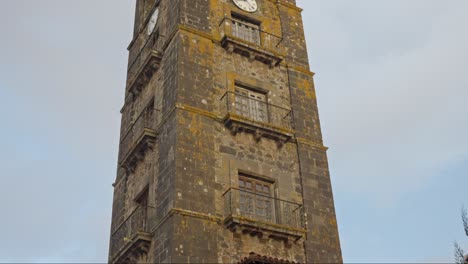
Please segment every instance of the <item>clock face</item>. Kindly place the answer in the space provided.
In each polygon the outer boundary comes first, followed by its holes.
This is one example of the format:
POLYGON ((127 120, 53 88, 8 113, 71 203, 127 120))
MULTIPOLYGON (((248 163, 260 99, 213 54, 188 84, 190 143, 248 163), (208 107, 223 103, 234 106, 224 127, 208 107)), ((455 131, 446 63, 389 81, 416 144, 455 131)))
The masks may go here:
POLYGON ((241 9, 248 12, 253 12, 257 11, 258 7, 256 0, 233 0, 234 4, 241 9))
POLYGON ((150 35, 152 34, 157 22, 159 13, 159 8, 156 8, 153 13, 148 23, 147 32, 148 35, 150 35))

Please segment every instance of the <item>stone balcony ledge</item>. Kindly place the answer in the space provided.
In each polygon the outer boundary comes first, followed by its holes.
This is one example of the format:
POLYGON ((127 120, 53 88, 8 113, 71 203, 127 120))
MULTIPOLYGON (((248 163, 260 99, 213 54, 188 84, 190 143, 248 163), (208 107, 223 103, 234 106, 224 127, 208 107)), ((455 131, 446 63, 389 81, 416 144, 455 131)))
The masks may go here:
POLYGON ((147 255, 150 247, 153 235, 150 227, 154 223, 155 208, 151 206, 139 205, 128 215, 122 223, 114 228, 111 233, 111 241, 109 259, 109 263, 137 263, 139 259, 147 255))
POLYGON ((225 35, 221 40, 221 46, 225 48, 229 53, 236 53, 248 57, 251 61, 256 60, 264 63, 268 65, 272 68, 280 64, 284 57, 278 53, 264 48, 260 45, 256 45, 237 37, 229 35, 225 35))
POLYGON ((234 135, 239 132, 244 132, 253 133, 256 140, 260 140, 263 137, 272 139, 277 141, 278 146, 280 147, 290 139, 293 137, 294 133, 292 126, 292 114, 290 109, 277 106, 269 103, 256 100, 234 92, 226 92, 221 99, 222 109, 222 121, 227 128, 231 130, 234 135), (242 111, 242 104, 238 102, 241 100, 245 101, 254 107, 246 111, 242 111))
POLYGON ((304 214, 302 205, 268 196, 262 195, 241 189, 231 188, 224 193, 225 209, 225 217, 223 222, 226 228, 238 234, 249 234, 253 236, 257 236, 261 239, 271 239, 282 240, 287 244, 294 243, 301 239, 305 238, 306 233, 304 219, 304 214), (263 205, 268 204, 268 207, 263 208, 260 212, 255 210, 257 202, 263 205))
POLYGON ((132 124, 124 135, 121 140, 119 152, 119 165, 124 168, 128 172, 132 172, 138 163, 140 161, 144 158, 145 154, 148 150, 152 150, 156 141, 158 134, 156 131, 156 118, 158 110, 154 109, 151 107, 144 109, 138 117, 132 124))
POLYGON ((222 47, 224 47, 229 53, 236 53, 248 57, 251 61, 256 60, 267 64, 271 67, 278 66, 283 60, 285 56, 282 51, 282 37, 264 31, 259 28, 242 22, 238 20, 225 17, 219 25, 221 36, 220 42, 222 47), (239 26, 247 30, 244 32, 238 32, 239 26))
POLYGON ((152 234, 147 232, 139 231, 131 238, 130 238, 123 248, 121 248, 117 254, 108 262, 112 263, 135 263, 143 256, 148 254, 152 239, 152 234))
POLYGON ((304 229, 293 228, 285 225, 274 224, 260 221, 246 217, 241 216, 237 215, 230 215, 224 219, 224 225, 230 230, 236 233, 248 234, 262 238, 269 238, 283 241, 288 244, 292 242, 296 242, 301 239, 305 238, 306 230, 304 229))
POLYGON ((130 69, 129 74, 129 81, 127 86, 128 88, 128 92, 137 95, 142 91, 145 86, 149 81, 155 72, 159 69, 162 59, 162 53, 151 48, 150 50, 142 52, 142 58, 138 58, 137 60, 141 60, 141 62, 136 61, 132 67, 136 69, 130 69))
POLYGON ((131 56, 134 52, 136 54, 130 57, 131 61, 129 64, 127 74, 127 92, 132 94, 137 95, 141 92, 152 77, 154 73, 158 71, 161 65, 163 54, 162 50, 163 40, 161 35, 156 31, 146 38, 147 39, 141 40, 145 42, 138 51, 131 51, 131 56))

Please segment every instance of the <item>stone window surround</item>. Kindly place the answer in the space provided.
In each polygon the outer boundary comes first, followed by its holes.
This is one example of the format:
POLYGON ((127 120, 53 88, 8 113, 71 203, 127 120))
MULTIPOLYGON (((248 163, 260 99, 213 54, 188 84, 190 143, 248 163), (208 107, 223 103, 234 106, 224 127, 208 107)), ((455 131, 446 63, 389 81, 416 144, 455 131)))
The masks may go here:
MULTIPOLYGON (((224 94, 225 91, 235 92, 236 86, 244 87, 253 91, 265 94, 267 98, 266 103, 271 104, 276 102, 272 102, 271 90, 264 88, 269 86, 268 82, 262 81, 258 79, 252 77, 239 74, 236 72, 226 72, 226 90, 222 93, 224 94)), ((291 109, 289 101, 287 108, 291 109)), ((285 105, 283 104, 275 104, 277 105, 285 105)), ((221 93, 220 97, 223 95, 221 93)))
POLYGON ((239 207, 241 211, 241 214, 252 216, 255 218, 271 220, 275 215, 275 200, 271 198, 275 192, 274 188, 275 188, 274 182, 239 171, 238 173, 239 183, 239 207))
MULTIPOLYGON (((259 25, 265 25, 264 28, 260 27, 261 31, 270 35, 277 37, 279 42, 282 42, 283 38, 283 34, 281 25, 281 21, 272 21, 270 14, 266 15, 262 10, 263 10, 260 6, 258 12, 252 13, 246 12, 236 7, 231 1, 227 1, 223 7, 225 19, 232 20, 236 18, 231 15, 234 14, 245 18, 249 21, 255 22, 259 25)), ((248 52, 250 53, 249 58, 258 57, 262 59, 257 59, 270 65, 270 68, 277 66, 283 61, 286 55, 284 50, 282 49, 268 47, 268 48, 263 47, 258 50, 259 47, 256 47, 254 53, 248 52)), ((230 51, 233 51, 233 47, 228 47, 232 45, 226 45, 221 40, 221 44, 230 51)), ((272 0, 265 0, 271 2, 267 5, 273 4, 276 5, 280 4, 272 0)))
POLYGON ((254 17, 253 19, 251 12, 247 15, 241 14, 240 12, 234 11, 231 10, 230 18, 234 20, 239 20, 242 22, 258 26, 261 29, 262 20, 258 17, 254 17))
POLYGON ((235 95, 232 103, 235 104, 233 111, 237 114, 256 121, 264 122, 268 122, 268 116, 269 112, 268 105, 267 101, 268 97, 267 93, 261 92, 246 86, 242 85, 236 84, 235 95))
MULTIPOLYGON (((288 201, 299 204, 303 204, 302 199, 302 194, 295 193, 292 185, 287 186, 293 182, 291 179, 296 176, 297 176, 295 172, 284 172, 266 164, 258 164, 258 162, 252 161, 228 159, 230 158, 224 156, 223 161, 225 165, 222 172, 224 175, 229 174, 229 179, 226 185, 225 191, 236 189, 239 189, 239 173, 243 173, 275 183, 272 186, 273 191, 272 199, 279 200, 288 201)), ((267 224, 267 226, 261 223, 258 224, 260 225, 254 224, 257 234, 260 229, 266 237, 282 240, 288 245, 291 243, 301 242, 305 237, 305 229, 301 228, 292 228, 283 226, 279 227, 275 224, 267 224)), ((247 229, 251 229, 252 223, 245 226, 242 220, 239 221, 229 217, 225 219, 225 226, 235 232, 244 232, 242 228, 231 228, 238 225, 247 227, 247 229)))
MULTIPOLYGON (((223 92, 235 93, 236 86, 247 87, 255 91, 263 92, 266 96, 266 103, 278 109, 282 109, 285 111, 289 111, 289 115, 291 119, 291 102, 280 99, 283 98, 289 98, 289 94, 286 96, 273 96, 272 91, 261 87, 270 87, 269 83, 252 77, 239 74, 236 72, 226 72, 226 88, 223 92)), ((257 124, 250 126, 250 130, 255 130, 254 136, 258 139, 264 136, 272 138, 276 141, 279 148, 293 136, 292 125, 292 119, 280 125, 274 123, 266 124, 268 127, 266 130, 257 124)), ((236 135, 237 129, 230 125, 233 122, 228 122, 227 125, 236 135)), ((220 105, 220 116, 223 116, 223 112, 222 103, 220 105)), ((219 97, 223 100, 223 94, 219 97)), ((282 91, 287 93, 289 91, 282 91)), ((279 92, 279 90, 275 92, 279 92)))
POLYGON ((262 26, 261 21, 259 21, 255 19, 253 19, 248 16, 240 14, 236 12, 231 11, 232 25, 232 34, 248 42, 251 42, 257 45, 261 45, 261 36, 262 26), (242 37, 237 34, 243 33, 241 29, 234 27, 234 24, 239 25, 239 24, 243 25, 242 28, 243 28, 247 27, 252 29, 256 32, 255 33, 248 31, 243 31, 243 32, 247 34, 247 36, 242 37), (248 37, 247 39, 244 37, 248 37))
POLYGON ((229 0, 230 3, 225 3, 223 9, 225 10, 225 14, 227 18, 231 19, 235 19, 237 17, 235 16, 240 17, 259 25, 263 24, 266 22, 271 22, 271 21, 270 17, 263 15, 259 6, 259 10, 254 13, 244 12, 246 11, 241 10, 231 2, 233 1, 229 0), (233 16, 234 13, 234 18, 233 16))
MULTIPOLYGON (((274 173, 278 170, 273 167, 266 164, 258 164, 258 162, 252 161, 242 161, 228 158, 224 158, 224 163, 228 166, 224 166, 223 175, 229 175, 229 179, 225 190, 231 188, 235 188, 239 189, 239 174, 243 174, 266 182, 270 182, 272 187, 272 198, 286 198, 286 200, 292 200, 286 196, 282 197, 281 188, 282 182, 280 178, 280 173, 274 173)), ((285 174, 289 174, 287 178, 293 177, 293 173, 289 173, 281 172, 282 176, 285 176, 285 174)), ((282 190, 286 190, 290 188, 285 188, 282 190)))

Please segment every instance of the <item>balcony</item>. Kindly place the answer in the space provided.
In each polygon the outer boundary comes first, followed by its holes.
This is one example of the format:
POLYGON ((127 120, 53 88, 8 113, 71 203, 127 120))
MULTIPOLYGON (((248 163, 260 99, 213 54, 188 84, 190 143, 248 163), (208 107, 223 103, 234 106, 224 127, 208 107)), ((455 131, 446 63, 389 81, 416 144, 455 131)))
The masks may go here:
POLYGON ((132 172, 139 161, 142 160, 147 150, 152 150, 157 137, 156 128, 157 123, 156 118, 158 110, 154 109, 151 107, 142 111, 123 136, 120 141, 119 162, 120 166, 126 169, 127 172, 132 172))
POLYGON ((135 95, 138 95, 149 81, 153 75, 160 67, 161 62, 162 58, 162 53, 161 49, 162 41, 158 32, 153 32, 147 39, 145 43, 141 49, 136 55, 134 59, 130 63, 128 68, 127 77, 127 87, 128 93, 131 93, 135 95))
POLYGON ((232 19, 225 17, 219 25, 221 36, 221 45, 229 52, 233 52, 247 57, 251 60, 257 60, 267 64, 271 67, 275 67, 282 61, 284 56, 282 55, 281 48, 282 37, 277 36, 261 30, 259 26, 241 21, 237 19, 232 19))
POLYGON ((292 115, 291 110, 268 103, 234 92, 226 92, 221 99, 223 115, 223 120, 225 124, 231 131, 234 134, 240 131, 250 132, 255 135, 256 140, 260 140, 261 137, 271 138, 272 139, 277 140, 279 146, 281 146, 291 138, 293 134, 292 127, 291 128, 292 115))
POLYGON ((136 263, 138 260, 147 255, 152 239, 151 229, 152 219, 154 219, 155 213, 155 209, 154 207, 139 205, 122 223, 115 228, 111 234, 110 249, 110 256, 109 263, 136 263))
POLYGON ((304 237, 305 233, 304 214, 302 205, 295 203, 286 201, 272 197, 244 190, 234 188, 230 188, 224 195, 225 209, 225 218, 224 222, 225 226, 234 232, 239 232, 245 234, 255 235, 261 238, 266 237, 286 241, 284 242, 296 241, 304 237))

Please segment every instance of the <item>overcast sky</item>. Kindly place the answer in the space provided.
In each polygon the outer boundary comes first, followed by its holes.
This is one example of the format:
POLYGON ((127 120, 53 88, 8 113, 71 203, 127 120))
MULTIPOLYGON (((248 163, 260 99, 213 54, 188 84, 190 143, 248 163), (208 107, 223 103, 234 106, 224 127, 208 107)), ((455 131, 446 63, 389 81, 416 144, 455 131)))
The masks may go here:
MULTIPOLYGON (((343 254, 345 262, 453 262, 453 241, 458 240, 468 251, 468 239, 464 238, 460 217, 460 208, 463 203, 468 205, 468 68, 468 0, 297 0, 302 8, 312 71, 316 72, 316 85, 325 144, 330 147, 329 156, 343 254)), ((0 213, 0 262, 107 262, 112 197, 112 185, 116 171, 120 118, 119 111, 123 103, 127 54, 126 48, 131 39, 134 8, 133 0, 83 0, 77 1, 55 0, 1 0, 0 5, 0 109, 3 118, 0 133, 0 213)))

